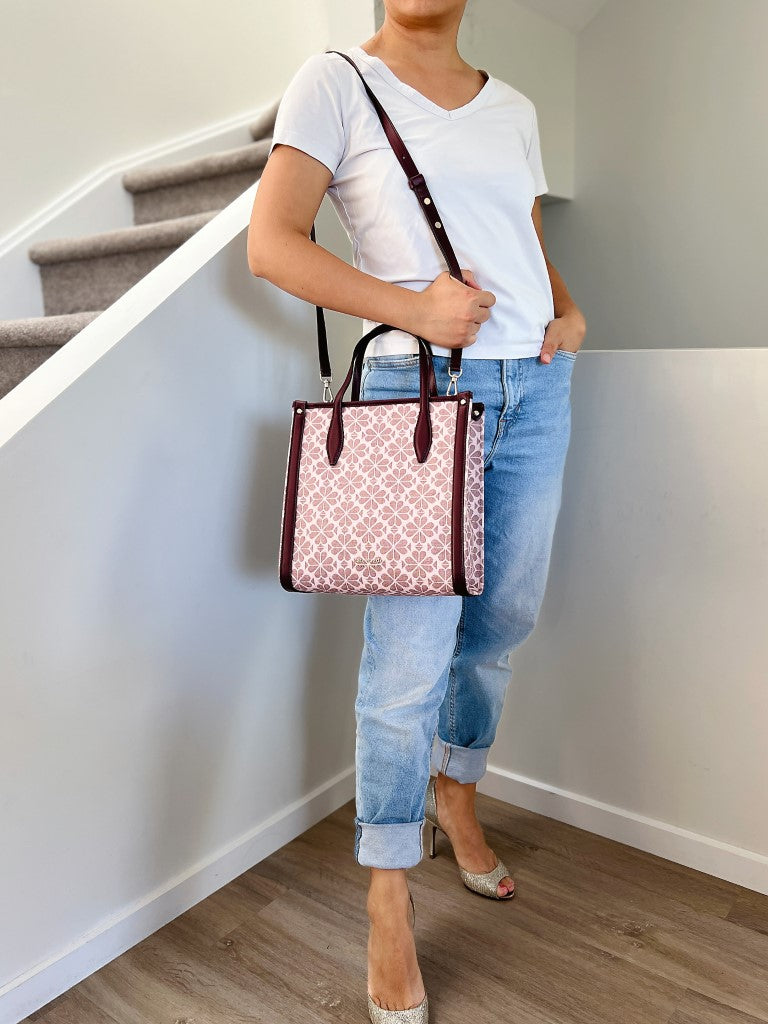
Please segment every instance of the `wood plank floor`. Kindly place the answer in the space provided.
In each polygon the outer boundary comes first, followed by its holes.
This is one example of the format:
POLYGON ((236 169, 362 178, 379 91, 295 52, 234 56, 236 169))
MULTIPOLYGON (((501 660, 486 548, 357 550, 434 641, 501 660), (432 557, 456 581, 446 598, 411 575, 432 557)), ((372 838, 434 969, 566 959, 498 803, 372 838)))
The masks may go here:
MULTIPOLYGON (((448 840, 438 832, 438 857, 424 859, 408 873, 416 907, 416 939, 433 1024, 768 1024, 768 897, 480 794, 477 807, 488 840, 515 876, 517 893, 512 902, 495 902, 463 888, 448 840)), ((365 905, 368 871, 353 860, 353 800, 311 829, 26 1019, 36 1024, 363 1024, 368 1020, 365 998, 367 922, 365 905)))

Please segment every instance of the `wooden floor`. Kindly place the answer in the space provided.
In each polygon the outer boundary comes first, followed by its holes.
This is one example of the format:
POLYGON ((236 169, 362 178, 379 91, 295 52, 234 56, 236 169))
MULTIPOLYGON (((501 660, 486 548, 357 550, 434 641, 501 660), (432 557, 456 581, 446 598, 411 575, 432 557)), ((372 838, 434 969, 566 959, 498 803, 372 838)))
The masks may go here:
MULTIPOLYGON (((750 1024, 768 1021, 768 897, 484 796, 478 796, 478 810, 488 840, 515 876, 517 893, 512 902, 495 902, 462 887, 448 840, 439 832, 437 859, 424 858, 408 875, 416 907, 416 942, 430 1005, 430 1024, 750 1024)), ((366 1006, 367 870, 355 863, 353 855, 353 800, 310 830, 28 1018, 34 1024, 314 1024, 366 1024, 366 1006)))

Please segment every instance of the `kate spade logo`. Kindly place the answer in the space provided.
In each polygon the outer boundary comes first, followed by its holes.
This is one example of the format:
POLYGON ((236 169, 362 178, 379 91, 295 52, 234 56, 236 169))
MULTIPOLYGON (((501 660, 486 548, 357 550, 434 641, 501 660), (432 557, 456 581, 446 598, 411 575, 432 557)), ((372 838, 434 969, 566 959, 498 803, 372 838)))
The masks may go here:
POLYGON ((381 566, 383 563, 381 556, 355 556, 353 559, 353 563, 358 566, 381 566))

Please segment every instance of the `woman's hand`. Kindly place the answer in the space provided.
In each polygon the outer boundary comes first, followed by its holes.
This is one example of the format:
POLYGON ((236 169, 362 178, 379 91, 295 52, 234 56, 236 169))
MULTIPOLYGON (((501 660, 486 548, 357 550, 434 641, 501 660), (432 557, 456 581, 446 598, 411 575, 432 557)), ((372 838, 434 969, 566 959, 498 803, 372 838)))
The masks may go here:
POLYGON ((460 268, 466 284, 451 277, 449 271, 444 271, 425 289, 417 294, 417 324, 414 332, 433 344, 448 348, 464 348, 474 343, 481 324, 489 319, 491 306, 496 302, 496 296, 491 292, 480 288, 471 270, 460 268))
POLYGON ((586 321, 580 310, 575 308, 571 311, 550 321, 546 329, 540 355, 541 362, 550 363, 556 350, 561 348, 567 351, 577 352, 581 346, 586 330, 586 321))

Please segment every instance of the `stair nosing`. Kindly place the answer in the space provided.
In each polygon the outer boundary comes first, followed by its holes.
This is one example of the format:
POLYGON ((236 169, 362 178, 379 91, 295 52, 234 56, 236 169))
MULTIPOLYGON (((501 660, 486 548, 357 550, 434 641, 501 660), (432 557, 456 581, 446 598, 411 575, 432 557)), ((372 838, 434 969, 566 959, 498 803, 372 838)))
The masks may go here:
POLYGON ((63 314, 56 314, 12 319, 0 320, 0 352, 15 349, 47 347, 59 347, 67 342, 101 314, 102 310, 89 310, 63 314), (57 328, 61 331, 61 340, 51 338, 47 332, 57 328), (27 332, 27 337, 12 338, 11 334, 14 330, 27 332), (34 331, 39 328, 42 333, 36 337, 34 331), (77 327, 70 333, 66 328, 77 327))
POLYGON ((184 242, 221 211, 213 210, 170 219, 150 222, 88 235, 56 238, 38 242, 28 249, 29 260, 38 265, 47 265, 78 260, 88 260, 121 253, 175 247, 184 242))
POLYGON ((272 142, 270 137, 253 141, 243 146, 197 157, 184 161, 134 169, 124 174, 122 180, 123 187, 132 194, 140 194, 161 188, 170 187, 210 180, 237 172, 263 168, 272 142))

